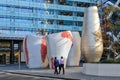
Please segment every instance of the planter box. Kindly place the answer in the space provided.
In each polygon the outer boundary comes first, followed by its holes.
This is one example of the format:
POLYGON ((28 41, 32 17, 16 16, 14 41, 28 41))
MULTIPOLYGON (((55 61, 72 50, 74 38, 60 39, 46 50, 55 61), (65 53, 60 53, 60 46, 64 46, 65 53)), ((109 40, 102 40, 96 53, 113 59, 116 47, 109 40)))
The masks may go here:
POLYGON ((107 64, 93 63, 84 63, 83 66, 84 70, 83 71, 84 74, 92 75, 101 76, 120 76, 120 64, 107 64))

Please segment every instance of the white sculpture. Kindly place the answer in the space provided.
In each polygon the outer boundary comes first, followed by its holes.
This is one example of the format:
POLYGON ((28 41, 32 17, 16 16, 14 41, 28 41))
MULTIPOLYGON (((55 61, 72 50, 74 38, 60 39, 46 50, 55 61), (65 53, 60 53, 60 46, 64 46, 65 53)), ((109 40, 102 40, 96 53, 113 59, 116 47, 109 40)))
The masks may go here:
POLYGON ((23 45, 23 50, 25 55, 26 63, 29 69, 30 68, 40 68, 40 67, 44 68, 48 66, 47 51, 46 41, 44 37, 44 36, 29 35, 28 35, 24 38, 23 45))
POLYGON ((73 39, 73 43, 69 53, 67 62, 67 66, 79 66, 80 59, 81 55, 81 47, 80 49, 81 45, 81 40, 79 32, 72 32, 73 39))
POLYGON ((63 57, 65 62, 64 67, 66 67, 66 61, 68 57, 68 55, 72 45, 72 39, 73 41, 72 35, 70 31, 66 31, 64 32, 50 34, 46 36, 47 44, 47 48, 48 52, 47 50, 48 53, 47 53, 49 60, 49 64, 50 68, 54 68, 54 57, 57 57, 59 60, 62 55, 63 57))
POLYGON ((84 20, 82 32, 82 37, 81 37, 82 39, 81 46, 82 50, 81 48, 83 55, 84 55, 87 62, 95 62, 99 61, 102 55, 103 49, 103 44, 101 30, 99 18, 98 14, 98 10, 96 6, 91 6, 93 7, 88 7, 86 10, 84 18, 84 20))

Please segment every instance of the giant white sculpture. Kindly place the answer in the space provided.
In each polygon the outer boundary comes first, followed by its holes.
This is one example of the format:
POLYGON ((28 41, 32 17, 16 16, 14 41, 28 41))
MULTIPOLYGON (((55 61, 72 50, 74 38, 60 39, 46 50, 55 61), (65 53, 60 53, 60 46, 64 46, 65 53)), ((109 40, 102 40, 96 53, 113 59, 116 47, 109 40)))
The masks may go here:
POLYGON ((103 50, 103 46, 102 37, 100 23, 98 14, 98 10, 96 6, 91 6, 93 7, 88 7, 85 12, 84 19, 83 27, 82 31, 82 35, 81 39, 82 37, 81 48, 82 52, 87 62, 95 62, 99 61, 102 55, 103 50))
POLYGON ((46 40, 44 36, 29 35, 28 35, 24 38, 23 45, 23 50, 25 54, 26 63, 29 69, 30 68, 42 68, 40 67, 44 68, 48 66, 47 51, 46 40))
POLYGON ((80 50, 81 44, 81 40, 79 32, 72 32, 73 39, 73 43, 69 53, 67 62, 67 66, 79 66, 80 59, 81 55, 81 48, 80 50))
POLYGON ((62 55, 65 61, 65 63, 64 67, 66 67, 66 61, 68 57, 68 54, 71 48, 73 39, 72 35, 70 31, 66 31, 64 32, 50 34, 46 36, 47 44, 47 48, 48 52, 47 50, 48 53, 47 53, 49 60, 49 65, 51 69, 54 68, 54 57, 57 57, 60 61, 60 58, 62 55))

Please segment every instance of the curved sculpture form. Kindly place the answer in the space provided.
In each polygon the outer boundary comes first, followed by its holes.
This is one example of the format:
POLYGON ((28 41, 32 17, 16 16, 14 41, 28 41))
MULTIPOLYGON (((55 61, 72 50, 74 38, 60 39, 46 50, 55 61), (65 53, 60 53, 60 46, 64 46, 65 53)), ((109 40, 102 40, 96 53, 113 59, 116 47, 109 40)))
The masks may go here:
POLYGON ((73 43, 69 53, 67 62, 67 66, 79 66, 80 59, 81 55, 81 50, 80 49, 81 45, 80 47, 81 42, 81 38, 80 37, 79 32, 72 32, 73 39, 73 43))
POLYGON ((103 49, 103 44, 101 30, 99 19, 98 12, 98 10, 96 6, 91 7, 87 8, 84 16, 84 21, 83 25, 82 36, 81 49, 84 56, 87 62, 98 62, 100 59, 102 55, 103 49))
POLYGON ((73 41, 72 35, 70 31, 66 31, 64 32, 56 33, 47 35, 46 37, 47 43, 47 47, 48 51, 47 52, 49 53, 47 53, 49 60, 49 65, 52 70, 54 67, 54 57, 57 57, 60 61, 60 57, 63 56, 65 63, 64 67, 66 67, 66 61, 68 57, 68 54, 72 45, 72 39, 73 41))
POLYGON ((48 67, 47 51, 47 49, 46 40, 44 36, 38 36, 32 35, 28 35, 24 38, 23 45, 23 50, 25 55, 26 63, 29 69, 30 68, 38 68, 42 67, 43 68, 48 67))

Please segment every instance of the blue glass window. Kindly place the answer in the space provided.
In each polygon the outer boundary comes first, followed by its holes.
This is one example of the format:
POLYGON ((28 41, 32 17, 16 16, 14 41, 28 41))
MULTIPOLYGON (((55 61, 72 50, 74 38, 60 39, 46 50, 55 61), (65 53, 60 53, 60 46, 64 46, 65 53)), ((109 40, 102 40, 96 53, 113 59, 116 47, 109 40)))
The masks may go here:
POLYGON ((1 33, 10 34, 10 30, 0 30, 1 33))
POLYGON ((39 8, 38 13, 43 14, 45 14, 45 10, 40 9, 39 8))
POLYGON ((7 10, 7 7, 0 6, 0 10, 7 10))
POLYGON ((15 19, 15 22, 18 23, 32 23, 32 20, 22 19, 15 19))
POLYGON ((37 2, 44 3, 46 1, 44 0, 37 0, 37 2))
POLYGON ((10 22, 10 19, 4 18, 0 18, 0 22, 10 22))
POLYGON ((33 0, 20 0, 22 1, 26 1, 30 2, 31 1, 35 1, 33 0))
POLYGON ((24 8, 15 8, 15 12, 19 12, 28 13, 32 13, 32 9, 24 8))

